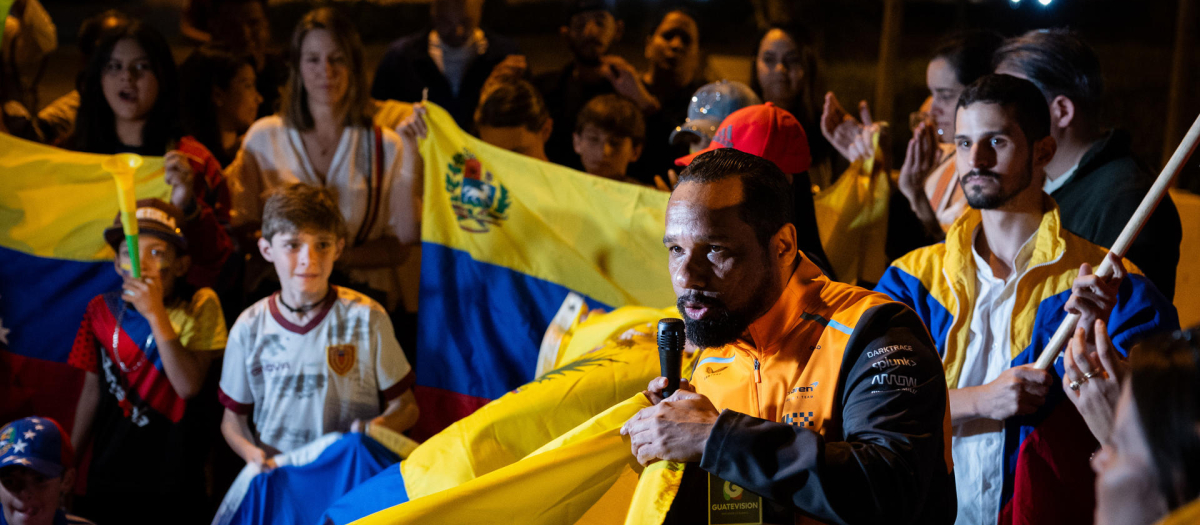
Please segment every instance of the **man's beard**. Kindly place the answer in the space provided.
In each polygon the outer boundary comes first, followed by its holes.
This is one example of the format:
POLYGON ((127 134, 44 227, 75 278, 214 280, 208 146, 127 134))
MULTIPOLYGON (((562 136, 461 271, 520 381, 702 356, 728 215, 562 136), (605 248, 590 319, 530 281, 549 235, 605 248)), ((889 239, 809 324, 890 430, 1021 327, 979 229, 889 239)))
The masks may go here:
POLYGON ((692 292, 678 298, 677 307, 684 319, 686 339, 696 346, 702 348, 712 348, 724 346, 737 340, 747 329, 750 324, 766 313, 778 298, 780 290, 776 283, 778 279, 773 268, 767 270, 768 277, 764 278, 751 296, 754 303, 743 309, 735 310, 728 308, 724 302, 718 299, 692 292), (693 319, 687 315, 684 307, 685 303, 699 304, 708 307, 711 313, 704 319, 693 319))
POLYGON ((1000 175, 985 168, 977 169, 972 171, 960 181, 964 195, 969 206, 974 209, 981 210, 995 209, 1004 205, 1016 195, 1025 190, 1032 182, 1032 161, 1031 159, 1024 173, 1024 179, 1022 184, 1011 192, 1004 194, 1000 175), (1000 183, 1001 190, 991 195, 970 191, 965 180, 973 176, 982 176, 989 177, 1000 183))

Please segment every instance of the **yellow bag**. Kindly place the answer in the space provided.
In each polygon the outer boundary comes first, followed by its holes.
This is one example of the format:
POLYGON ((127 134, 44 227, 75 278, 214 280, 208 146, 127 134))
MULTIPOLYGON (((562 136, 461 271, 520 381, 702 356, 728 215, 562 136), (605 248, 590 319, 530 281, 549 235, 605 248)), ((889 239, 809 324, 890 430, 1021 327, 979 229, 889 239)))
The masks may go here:
POLYGON ((876 149, 875 158, 854 162, 833 185, 813 197, 814 207, 821 242, 832 267, 841 281, 853 284, 877 282, 889 265, 885 251, 890 183, 888 173, 873 161, 881 155, 877 132, 874 138, 876 149))

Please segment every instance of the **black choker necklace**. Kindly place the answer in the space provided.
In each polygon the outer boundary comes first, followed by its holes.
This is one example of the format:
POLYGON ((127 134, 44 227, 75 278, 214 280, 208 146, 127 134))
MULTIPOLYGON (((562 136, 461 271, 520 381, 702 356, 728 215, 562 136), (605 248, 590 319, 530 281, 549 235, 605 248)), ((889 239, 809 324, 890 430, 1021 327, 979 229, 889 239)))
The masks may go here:
POLYGON ((279 294, 278 299, 279 303, 287 310, 294 314, 301 315, 310 311, 322 304, 324 300, 319 301, 306 305, 302 305, 298 307, 293 307, 287 304, 283 299, 282 294, 279 294))

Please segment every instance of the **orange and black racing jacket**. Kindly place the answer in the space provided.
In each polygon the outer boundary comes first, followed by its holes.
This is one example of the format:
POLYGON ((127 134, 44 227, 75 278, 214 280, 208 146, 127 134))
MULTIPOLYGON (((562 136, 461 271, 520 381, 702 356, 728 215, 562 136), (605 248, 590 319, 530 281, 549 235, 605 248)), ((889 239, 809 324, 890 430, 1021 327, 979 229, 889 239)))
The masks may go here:
POLYGON ((956 500, 950 452, 950 420, 947 389, 940 360, 926 327, 912 310, 880 293, 828 280, 813 264, 803 258, 774 307, 750 325, 745 338, 723 347, 703 350, 693 370, 692 385, 722 411, 708 438, 700 468, 792 509, 798 523, 892 523, 953 524, 956 515, 956 500))

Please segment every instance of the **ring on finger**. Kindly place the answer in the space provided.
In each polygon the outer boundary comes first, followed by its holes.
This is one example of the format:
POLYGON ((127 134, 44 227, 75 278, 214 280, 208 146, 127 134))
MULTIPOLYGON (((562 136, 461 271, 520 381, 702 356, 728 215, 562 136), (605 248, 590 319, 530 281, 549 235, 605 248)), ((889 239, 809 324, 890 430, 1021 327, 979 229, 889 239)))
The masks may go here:
POLYGON ((1096 371, 1091 371, 1084 374, 1084 381, 1101 374, 1100 373, 1102 372, 1096 371))
POLYGON ((1068 386, 1073 391, 1078 391, 1080 386, 1082 383, 1078 381, 1071 381, 1068 386))

